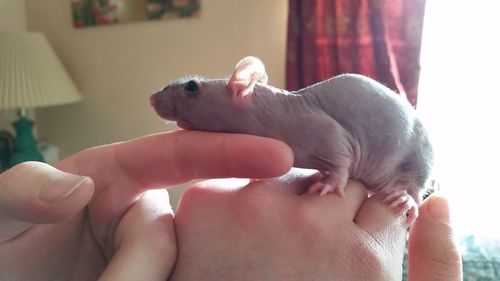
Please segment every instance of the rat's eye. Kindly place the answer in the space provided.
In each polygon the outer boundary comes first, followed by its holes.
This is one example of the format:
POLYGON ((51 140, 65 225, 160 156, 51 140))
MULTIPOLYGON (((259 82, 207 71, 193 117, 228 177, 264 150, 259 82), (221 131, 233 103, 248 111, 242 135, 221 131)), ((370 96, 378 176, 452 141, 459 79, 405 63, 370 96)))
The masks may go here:
POLYGON ((199 89, 198 82, 194 80, 189 80, 184 87, 184 91, 185 90, 188 97, 194 97, 199 94, 199 89))

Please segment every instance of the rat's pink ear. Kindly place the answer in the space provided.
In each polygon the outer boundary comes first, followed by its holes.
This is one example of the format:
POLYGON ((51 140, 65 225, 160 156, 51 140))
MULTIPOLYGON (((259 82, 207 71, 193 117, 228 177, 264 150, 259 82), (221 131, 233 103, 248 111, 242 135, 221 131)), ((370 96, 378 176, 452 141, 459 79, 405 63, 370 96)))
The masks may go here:
POLYGON ((268 80, 268 77, 265 71, 265 67, 261 60, 255 57, 246 57, 239 61, 234 70, 228 83, 228 86, 233 96, 238 97, 242 97, 253 92, 253 89, 256 83, 259 82, 266 84, 268 80))

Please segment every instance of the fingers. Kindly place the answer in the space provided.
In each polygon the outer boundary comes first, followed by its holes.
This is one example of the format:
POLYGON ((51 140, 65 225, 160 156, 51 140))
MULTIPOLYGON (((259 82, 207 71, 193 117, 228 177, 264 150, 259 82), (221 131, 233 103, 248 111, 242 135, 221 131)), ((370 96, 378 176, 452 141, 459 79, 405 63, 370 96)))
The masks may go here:
POLYGON ((12 238, 22 233, 35 224, 53 223, 58 222, 84 208, 92 196, 94 187, 91 178, 74 175, 60 171, 46 164, 38 162, 24 162, 1 174, 0 175, 0 241, 4 241, 12 238))
POLYGON ((393 196, 394 194, 377 193, 373 195, 364 202, 354 220, 354 223, 369 234, 372 239, 377 243, 373 246, 380 247, 380 251, 383 251, 385 257, 392 257, 392 260, 402 261, 404 252, 403 250, 405 245, 407 229, 410 222, 407 217, 407 213, 412 208, 416 208, 416 204, 405 192, 405 195, 393 196))
POLYGON ((174 132, 156 134, 143 137, 134 140, 97 147, 80 152, 58 163, 59 168, 72 173, 91 176, 96 186, 96 195, 90 204, 92 211, 90 215, 92 220, 102 226, 98 229, 94 229, 97 238, 106 240, 112 236, 117 217, 121 217, 140 194, 149 189, 175 185, 195 179, 236 177, 243 178, 263 178, 281 175, 291 168, 293 161, 293 153, 287 145, 277 140, 249 135, 214 133, 182 130, 174 132), (112 222, 111 226, 107 226, 107 222, 112 222))
POLYGON ((458 250, 453 240, 453 232, 450 224, 449 213, 449 209, 446 198, 434 194, 425 200, 420 208, 420 213, 410 231, 409 244, 409 281, 427 280, 446 281, 457 281, 462 280, 461 258, 458 250))
MULTIPOLYGON (((213 133, 194 131, 179 131, 175 132, 153 135, 127 142, 99 148, 104 150, 109 149, 115 149, 115 159, 113 165, 119 166, 121 172, 145 187, 154 187, 177 184, 194 179, 240 177, 264 178, 277 176, 283 174, 291 168, 293 161, 293 155, 290 148, 282 142, 271 139, 247 135, 213 133)), ((98 157, 102 153, 97 150, 91 153, 93 157, 98 157)))
POLYGON ((114 251, 115 252, 105 271, 99 280, 118 280, 122 281, 133 280, 166 280, 173 268, 176 256, 176 243, 175 234, 173 226, 173 212, 170 206, 168 194, 165 189, 147 191, 138 201, 125 215, 117 229, 115 236, 114 251))
POLYGON ((354 223, 358 231, 353 231, 365 236, 363 240, 367 248, 371 249, 376 255, 379 262, 384 265, 380 271, 385 273, 384 280, 400 280, 402 275, 402 269, 401 265, 403 261, 407 230, 409 220, 407 218, 406 213, 413 205, 407 202, 412 200, 410 196, 401 194, 394 196, 390 194, 377 193, 368 198, 361 206, 354 220, 354 223))
POLYGON ((416 204, 412 198, 407 194, 403 192, 390 194, 380 193, 372 195, 361 207, 355 219, 355 223, 373 236, 386 233, 389 228, 404 233, 413 221, 415 214, 410 210, 416 210, 416 204))
POLYGON ((149 189, 175 185, 195 179, 236 177, 249 178, 261 178, 278 176, 289 170, 293 162, 293 153, 287 145, 277 140, 247 135, 215 133, 185 130, 146 136, 134 140, 97 147, 85 150, 61 161, 57 167, 66 171, 78 174, 91 176, 96 185, 96 193, 89 205, 89 218, 94 225, 93 232, 96 239, 109 253, 108 242, 112 240, 116 226, 119 220, 141 194, 149 189))

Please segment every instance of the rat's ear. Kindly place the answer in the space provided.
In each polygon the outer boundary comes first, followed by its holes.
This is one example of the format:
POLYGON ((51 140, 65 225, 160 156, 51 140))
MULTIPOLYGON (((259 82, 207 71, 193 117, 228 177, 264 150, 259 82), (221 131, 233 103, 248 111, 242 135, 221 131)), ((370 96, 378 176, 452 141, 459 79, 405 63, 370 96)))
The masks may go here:
POLYGON ((253 92, 253 88, 255 84, 250 81, 249 85, 249 81, 243 80, 245 81, 238 80, 229 83, 229 87, 233 96, 233 97, 238 98, 243 97, 253 92))
POLYGON ((234 70, 228 83, 228 86, 233 95, 237 97, 242 97, 253 92, 253 89, 256 83, 259 82, 266 84, 268 80, 268 77, 265 70, 265 67, 261 60, 255 57, 246 57, 239 61, 234 70))

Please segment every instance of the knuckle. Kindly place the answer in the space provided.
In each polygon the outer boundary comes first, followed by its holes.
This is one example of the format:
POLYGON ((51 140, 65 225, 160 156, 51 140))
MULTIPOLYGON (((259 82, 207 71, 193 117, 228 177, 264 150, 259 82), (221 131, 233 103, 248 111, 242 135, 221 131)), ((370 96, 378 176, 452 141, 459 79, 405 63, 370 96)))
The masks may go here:
POLYGON ((248 188, 243 189, 242 192, 239 192, 236 202, 235 207, 238 211, 238 215, 247 218, 262 218, 268 215, 270 210, 274 208, 276 203, 276 199, 274 196, 270 196, 270 190, 265 186, 259 184, 255 184, 248 188))
POLYGON ((32 221, 38 223, 51 223, 55 221, 60 221, 67 217, 68 215, 65 210, 53 204, 46 204, 39 201, 29 201, 24 204, 22 210, 21 208, 19 214, 21 218, 27 221, 32 221))
POLYGON ((306 204, 299 204, 294 207, 293 222, 289 224, 293 227, 292 231, 300 236, 311 237, 315 237, 314 239, 320 240, 328 244, 332 239, 331 235, 331 230, 333 221, 324 221, 328 218, 322 214, 314 205, 306 204))
POLYGON ((208 198, 206 197, 207 193, 206 189, 198 185, 193 185, 185 190, 182 194, 182 195, 179 201, 179 205, 183 204, 182 205, 183 208, 189 208, 193 207, 196 208, 196 206, 203 206, 204 202, 202 201, 207 201, 208 198))

